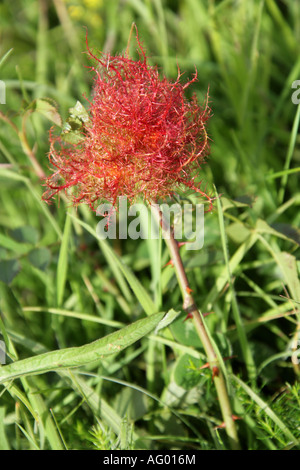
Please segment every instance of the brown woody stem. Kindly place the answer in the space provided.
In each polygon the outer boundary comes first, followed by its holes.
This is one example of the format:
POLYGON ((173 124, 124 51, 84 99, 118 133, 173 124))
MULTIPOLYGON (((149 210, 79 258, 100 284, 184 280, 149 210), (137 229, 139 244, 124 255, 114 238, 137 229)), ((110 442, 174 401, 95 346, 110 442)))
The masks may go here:
POLYGON ((167 245, 181 290, 183 299, 183 307, 190 317, 192 317, 199 337, 205 351, 211 369, 213 374, 213 379, 218 397, 224 423, 225 427, 230 443, 231 448, 236 450, 240 449, 235 423, 233 418, 231 406, 224 376, 222 372, 221 366, 213 344, 207 332, 202 316, 199 312, 192 295, 186 273, 179 250, 178 242, 176 241, 172 232, 166 225, 162 214, 158 205, 152 205, 151 208, 158 218, 162 231, 163 237, 167 245))

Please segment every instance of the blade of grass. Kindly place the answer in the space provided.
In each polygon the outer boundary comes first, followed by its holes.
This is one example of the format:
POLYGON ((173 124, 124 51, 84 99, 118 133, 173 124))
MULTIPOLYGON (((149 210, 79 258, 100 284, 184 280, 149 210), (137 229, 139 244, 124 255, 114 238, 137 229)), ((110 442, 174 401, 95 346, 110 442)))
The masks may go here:
POLYGON ((121 259, 117 256, 110 246, 107 241, 102 239, 97 235, 96 231, 87 224, 78 219, 76 219, 78 223, 82 226, 97 239, 104 255, 108 261, 110 265, 114 271, 120 279, 120 273, 125 277, 127 281, 140 303, 147 315, 150 315, 157 311, 156 306, 152 299, 129 267, 125 265, 121 259))
POLYGON ((15 423, 24 435, 29 443, 30 443, 31 449, 31 450, 35 449, 36 450, 41 450, 36 441, 29 432, 27 432, 19 423, 15 423))
POLYGON ((54 421, 56 427, 58 431, 60 437, 65 449, 68 450, 68 448, 65 440, 62 433, 59 425, 54 413, 52 409, 50 409, 51 415, 54 421))
MULTIPOLYGON (((298 105, 297 108, 295 116, 291 133, 289 145, 285 163, 284 167, 284 171, 289 170, 292 157, 294 152, 299 125, 300 119, 300 105, 298 105)), ((282 177, 279 191, 278 196, 278 204, 282 204, 284 199, 288 177, 288 173, 284 173, 282 177)))
POLYGON ((272 420, 282 431, 286 437, 288 439, 295 445, 299 445, 299 442, 288 428, 284 422, 278 417, 267 403, 259 397, 259 395, 253 391, 250 387, 239 378, 233 374, 233 379, 238 383, 255 403, 260 407, 261 411, 269 416, 272 420))
MULTIPOLYGON (((197 430, 191 423, 190 424, 184 415, 184 413, 180 413, 159 397, 154 394, 150 392, 146 389, 137 385, 128 382, 123 380, 111 377, 105 376, 99 376, 104 380, 122 385, 128 387, 141 393, 145 395, 160 404, 164 408, 168 408, 168 410, 188 427, 192 429, 195 434, 198 435, 198 440, 200 437, 197 430)), ((87 375, 96 376, 92 373, 88 373, 87 375)))
MULTIPOLYGON (((122 420, 122 419, 116 411, 100 396, 98 392, 93 389, 81 375, 68 371, 65 375, 67 375, 69 380, 71 379, 73 389, 77 391, 83 398, 94 414, 96 418, 98 417, 105 421, 115 434, 119 436, 122 420)), ((134 433, 132 438, 136 439, 139 437, 134 433)))
POLYGON ((0 408, 0 450, 10 450, 9 442, 8 442, 5 431, 5 425, 4 421, 5 417, 5 409, 2 405, 0 408))
MULTIPOLYGON (((202 307, 203 311, 207 311, 211 310, 213 303, 217 298, 225 287, 228 280, 228 269, 226 264, 216 279, 214 285, 209 292, 206 298, 202 307)), ((230 257, 229 264, 230 272, 233 274, 240 264, 243 258, 246 254, 257 241, 257 236, 254 232, 245 242, 241 244, 234 254, 230 257)))
POLYGON ((5 61, 6 61, 13 51, 13 48, 10 49, 4 54, 0 60, 0 68, 4 65, 5 61))
POLYGON ((46 217, 49 221, 60 239, 62 238, 62 233, 58 224, 45 203, 41 199, 41 195, 37 193, 34 189, 31 181, 27 178, 13 171, 8 170, 0 167, 0 177, 6 178, 24 183, 29 190, 36 201, 37 201, 40 208, 46 217))
POLYGON ((67 276, 68 264, 68 249, 70 241, 71 231, 71 222, 72 222, 71 218, 67 213, 66 217, 65 224, 61 246, 58 260, 56 277, 57 305, 59 307, 61 306, 63 301, 66 281, 67 276))
POLYGON ((68 317, 75 318, 86 321, 89 321, 106 325, 111 327, 118 328, 125 326, 124 323, 99 317, 95 315, 92 315, 80 312, 75 312, 63 309, 49 308, 37 306, 30 307, 24 307, 23 310, 25 312, 47 312, 54 315, 60 315, 68 317))
POLYGON ((244 360, 248 371, 249 378, 254 384, 256 377, 256 369, 255 364, 247 338, 244 326, 242 321, 236 296, 232 280, 232 272, 230 266, 228 250, 226 237, 224 220, 222 207, 220 199, 217 192, 216 187, 215 189, 216 199, 217 203, 220 231, 223 250, 225 264, 227 271, 227 279, 231 293, 232 305, 232 310, 234 319, 237 329, 238 336, 242 351, 244 360))
POLYGON ((296 301, 300 301, 300 283, 297 272, 296 258, 289 253, 280 251, 273 246, 262 236, 258 234, 258 238, 271 254, 274 259, 279 267, 285 279, 288 286, 293 299, 296 301))
MULTIPOLYGON (((62 449, 61 441, 48 410, 42 397, 38 392, 33 382, 21 375, 21 381, 25 394, 23 394, 15 384, 9 384, 7 389, 14 399, 17 397, 26 407, 32 415, 37 423, 39 423, 41 436, 46 435, 53 450, 58 450, 62 449)), ((19 363, 17 352, 12 341, 9 337, 4 324, 1 319, 0 326, 1 330, 8 346, 11 354, 17 360, 11 364, 13 365, 19 363)), ((2 307, 2 308, 6 313, 8 309, 18 306, 21 311, 21 306, 16 303, 10 304, 6 301, 2 307)), ((0 367, 0 373, 10 365, 0 367)), ((5 293, 2 288, 1 293, 5 293)))
MULTIPOLYGON (((38 391, 38 389, 30 378, 24 378, 24 375, 22 378, 22 383, 25 390, 33 408, 37 411, 38 415, 38 420, 37 422, 40 428, 40 432, 42 436, 46 436, 50 444, 52 450, 63 450, 64 447, 58 432, 57 431, 55 424, 42 396, 38 391)), ((17 364, 23 361, 18 361, 12 364, 17 364)))

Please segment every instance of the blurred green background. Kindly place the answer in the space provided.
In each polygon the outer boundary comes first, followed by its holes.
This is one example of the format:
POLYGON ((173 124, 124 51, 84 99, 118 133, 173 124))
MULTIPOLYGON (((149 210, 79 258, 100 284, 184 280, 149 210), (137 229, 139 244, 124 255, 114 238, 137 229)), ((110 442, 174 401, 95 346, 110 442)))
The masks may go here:
MULTIPOLYGON (((276 202, 281 180, 267 178, 273 172, 281 171, 285 166, 290 135, 296 109, 291 100, 293 81, 299 77, 299 1, 207 1, 195 0, 173 1, 77 1, 29 2, 1 2, 1 57, 13 47, 13 52, 1 68, 1 77, 7 85, 7 109, 18 111, 21 102, 20 76, 28 98, 51 97, 57 101, 63 116, 76 99, 82 100, 83 93, 89 94, 91 78, 84 66, 88 64, 86 55, 85 34, 87 26, 90 46, 101 51, 117 54, 125 50, 132 21, 136 23, 151 63, 158 65, 170 79, 177 76, 177 63, 184 73, 183 80, 187 80, 197 67, 200 81, 192 88, 202 101, 208 88, 214 115, 209 126, 212 142, 212 156, 209 166, 219 190, 235 198, 245 194, 255 197, 259 194, 263 196, 258 202, 268 214, 276 209, 276 202)), ((39 135, 40 161, 44 164, 44 154, 47 150, 47 139, 45 131, 39 135)), ((289 177, 287 196, 293 194, 297 188, 297 174, 289 177)), ((292 166, 298 166, 300 152, 294 151, 292 166)))
MULTIPOLYGON (((205 246, 199 253, 184 252, 184 259, 197 302, 202 310, 215 312, 206 320, 222 354, 235 356, 228 366, 231 373, 244 382, 232 381, 235 409, 243 418, 238 424, 244 449, 287 448, 299 434, 299 366, 298 362, 300 285, 299 278, 300 210, 299 172, 300 168, 299 126, 300 106, 292 102, 292 83, 300 77, 300 2, 296 0, 77 0, 36 0, 18 1, 2 0, 0 4, 0 78, 6 85, 6 104, 0 104, 0 162, 0 263, 2 328, 22 358, 59 347, 82 345, 112 331, 112 321, 128 323, 144 314, 131 291, 116 274, 116 269, 100 250, 92 236, 75 222, 71 232, 65 228, 66 210, 72 211, 63 201, 47 208, 40 200, 43 190, 24 150, 23 118, 29 103, 38 98, 51 98, 56 102, 63 119, 67 118, 69 108, 90 97, 92 82, 85 40, 87 27, 89 46, 95 50, 119 54, 125 51, 132 22, 136 24, 150 63, 159 67, 162 75, 175 80, 178 65, 183 73, 182 81, 188 81, 197 67, 199 80, 187 90, 204 102, 208 88, 213 115, 208 126, 212 152, 202 174, 204 187, 222 194, 221 205, 205 217, 205 246), (61 241, 64 233, 68 248, 68 260, 62 261, 61 241), (104 319, 104 323, 84 319, 81 313, 104 319)), ((159 448, 228 448, 226 437, 214 428, 220 421, 209 374, 199 370, 201 362, 192 365, 185 347, 193 346, 201 353, 201 344, 185 341, 180 333, 182 320, 157 343, 143 343, 120 357, 99 366, 99 373, 132 384, 126 387, 94 377, 79 386, 75 379, 49 375, 10 388, 1 397, 1 446, 9 448, 55 448, 62 444, 70 448, 140 447, 138 438, 129 439, 132 422, 144 446, 159 448), (35 433, 33 422, 45 408, 54 410, 53 427, 41 420, 39 434, 35 433), (140 385, 175 408, 182 420, 158 401, 147 401, 146 394, 135 389, 140 385), (102 414, 99 410, 99 395, 112 406, 102 414), (114 423, 122 421, 124 434, 120 437, 114 423), (190 368, 197 377, 189 382, 185 374, 190 368), (31 397, 41 389, 38 406, 31 397), (64 438, 58 440, 54 428, 60 430, 64 438)), ((167 253, 148 242, 128 240, 112 246, 115 252, 132 270, 162 310, 181 309, 180 294, 171 268, 161 269, 168 260, 167 253)), ((52 123, 44 116, 34 111, 25 124, 27 148, 32 149, 43 171, 48 174, 48 133, 52 123)), ((97 217, 80 207, 78 216, 95 229, 97 217)), ((134 39, 129 50, 136 55, 134 39)), ((10 343, 11 358, 16 358, 14 351, 10 343)))

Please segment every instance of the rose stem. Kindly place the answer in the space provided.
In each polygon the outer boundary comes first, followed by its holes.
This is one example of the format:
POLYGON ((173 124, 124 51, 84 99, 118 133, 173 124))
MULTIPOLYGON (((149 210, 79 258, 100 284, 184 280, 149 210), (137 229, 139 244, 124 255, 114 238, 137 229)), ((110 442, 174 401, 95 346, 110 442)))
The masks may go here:
POLYGON ((198 335, 206 353, 209 364, 213 371, 213 379, 218 397, 224 423, 225 427, 230 443, 231 448, 236 450, 241 448, 240 447, 235 424, 232 414, 231 406, 224 377, 217 354, 208 334, 202 318, 196 305, 190 290, 188 280, 179 250, 178 242, 175 240, 173 232, 167 228, 160 210, 158 204, 152 204, 151 207, 159 221, 162 230, 162 234, 168 248, 182 294, 183 300, 183 307, 193 319, 198 335))

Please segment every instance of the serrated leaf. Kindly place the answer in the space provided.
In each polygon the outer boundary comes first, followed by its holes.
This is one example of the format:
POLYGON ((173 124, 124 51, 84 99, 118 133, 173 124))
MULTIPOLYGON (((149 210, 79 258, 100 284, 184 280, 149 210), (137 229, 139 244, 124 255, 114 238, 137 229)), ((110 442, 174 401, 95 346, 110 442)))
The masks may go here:
POLYGON ((82 102, 77 101, 75 106, 69 109, 70 115, 70 116, 74 118, 78 118, 81 122, 85 123, 89 121, 90 119, 90 117, 87 111, 81 103, 82 102))
POLYGON ((82 128, 82 123, 79 118, 69 117, 66 121, 63 128, 63 132, 67 132, 66 133, 79 130, 82 128))
POLYGON ((56 103, 52 100, 47 98, 38 98, 35 102, 35 110, 46 117, 48 119, 52 122, 61 127, 62 125, 62 120, 60 115, 58 111, 56 103))
POLYGON ((66 121, 64 125, 63 130, 61 136, 64 141, 71 144, 76 144, 85 139, 83 132, 86 123, 90 122, 90 117, 87 111, 81 103, 77 101, 76 105, 69 109, 70 115, 66 121))
POLYGON ((82 131, 75 130, 73 131, 65 131, 61 133, 61 137, 66 143, 73 144, 77 144, 83 140, 84 140, 84 135, 80 132, 82 131))
POLYGON ((82 131, 84 127, 82 122, 79 118, 69 117, 66 121, 64 125, 63 130, 61 134, 62 139, 67 143, 76 144, 83 140, 84 138, 82 131))

